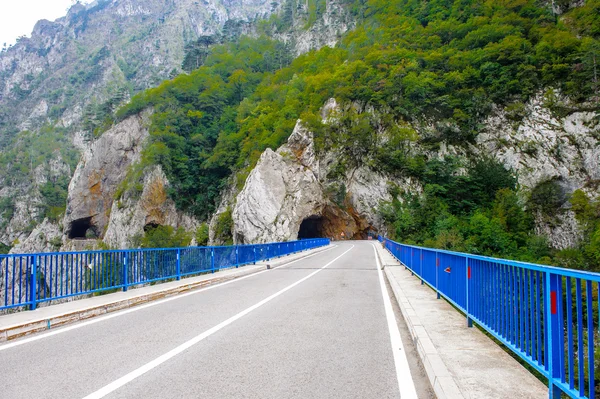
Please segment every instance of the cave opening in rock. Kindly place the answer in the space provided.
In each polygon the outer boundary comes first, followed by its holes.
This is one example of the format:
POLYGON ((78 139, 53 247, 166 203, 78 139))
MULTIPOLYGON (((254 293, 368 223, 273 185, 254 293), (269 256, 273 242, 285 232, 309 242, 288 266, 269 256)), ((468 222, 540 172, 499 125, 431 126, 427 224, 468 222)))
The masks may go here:
POLYGON ((151 230, 154 230, 160 226, 162 226, 161 225, 155 222, 148 222, 144 227, 144 232, 146 233, 151 230))
POLYGON ((312 216, 305 219, 301 223, 298 235, 298 239, 322 238, 325 237, 324 218, 319 216, 312 216))
POLYGON ((75 220, 70 223, 69 230, 67 235, 69 239, 78 239, 97 238, 97 231, 96 227, 92 222, 92 217, 88 217, 75 220))

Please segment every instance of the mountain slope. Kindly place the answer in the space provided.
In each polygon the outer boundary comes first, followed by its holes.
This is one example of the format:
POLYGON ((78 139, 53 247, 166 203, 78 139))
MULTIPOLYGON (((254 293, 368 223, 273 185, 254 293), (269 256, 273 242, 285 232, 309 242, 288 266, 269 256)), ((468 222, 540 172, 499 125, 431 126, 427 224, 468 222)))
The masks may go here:
MULTIPOLYGON (((70 9, 67 16, 54 22, 40 21, 35 27, 31 38, 23 38, 14 46, 0 53, 0 178, 0 243, 10 244, 25 237, 46 216, 58 222, 60 208, 64 208, 68 181, 75 170, 77 151, 85 151, 97 136, 110 127, 114 111, 134 94, 179 73, 193 61, 194 67, 202 64, 210 43, 233 41, 243 33, 255 35, 264 19, 264 28, 287 43, 282 49, 288 55, 333 43, 349 22, 342 12, 338 12, 333 23, 323 21, 325 10, 318 7, 313 10, 312 5, 323 1, 300 3, 291 0, 281 4, 254 0, 234 1, 213 0, 200 2, 184 0, 170 1, 101 0, 86 6, 77 4, 70 9), (293 11, 293 20, 268 21, 268 17, 274 11, 283 8, 293 11), (47 181, 55 183, 57 192, 46 193, 40 188, 47 181), (56 176, 49 172, 51 163, 59 163, 64 173, 56 176), (53 198, 52 210, 46 208, 49 196, 53 198), (54 205, 57 194, 64 205, 54 205), (55 152, 59 148, 69 156, 55 152)), ((328 12, 338 8, 329 4, 328 12)))
MULTIPOLYGON (((200 101, 193 100, 193 86, 211 67, 201 68, 188 77, 175 79, 135 99, 120 112, 127 116, 149 105, 165 114, 155 114, 146 160, 162 165, 176 188, 171 194, 181 207, 195 212, 188 202, 215 190, 215 182, 226 178, 233 171, 237 178, 212 222, 216 239, 231 239, 231 228, 221 229, 218 224, 230 226, 242 237, 270 238, 254 232, 241 232, 235 224, 240 207, 257 207, 261 204, 235 204, 254 195, 236 196, 241 187, 258 178, 245 180, 265 149, 278 149, 291 134, 299 118, 313 134, 319 160, 328 161, 327 176, 316 175, 326 195, 308 218, 323 218, 326 209, 340 209, 355 219, 353 193, 347 190, 353 174, 365 167, 384 176, 373 184, 390 184, 388 203, 382 203, 379 212, 385 223, 375 223, 374 210, 358 216, 357 227, 365 217, 368 226, 388 231, 402 239, 446 248, 537 261, 563 258, 572 247, 586 246, 592 236, 581 234, 569 197, 581 188, 591 207, 595 206, 598 147, 598 91, 597 78, 598 41, 597 0, 558 15, 555 10, 532 1, 459 2, 373 1, 352 3, 359 22, 356 29, 343 36, 337 48, 326 48, 297 57, 289 66, 265 73, 262 81, 236 87, 238 69, 250 73, 264 72, 245 57, 240 66, 218 70, 226 85, 216 91, 200 86, 198 94, 219 93, 229 98, 230 112, 223 121, 223 107, 216 113, 200 101), (216 116, 219 128, 207 147, 201 139, 216 116), (322 108, 333 98, 339 106, 322 121, 322 108), (173 104, 201 114, 169 112, 173 104), (248 89, 235 100, 235 87, 248 89), (185 167, 193 158, 199 167, 192 170, 185 167), (554 144, 544 143, 551 136, 554 144), (200 148, 202 157, 194 158, 200 148)), ((592 267, 593 257, 578 260, 580 267, 592 267)), ((273 223, 289 218, 275 210, 273 223)), ((278 231, 292 238, 298 233, 295 229, 278 231)), ((225 60, 217 53, 213 54, 216 64, 225 60)), ((283 157, 289 152, 284 146, 278 154, 283 157)), ((260 218, 260 210, 247 212, 260 218)), ((244 48, 260 45, 248 43, 244 48)))
MULTIPOLYGON (((0 241, 7 245, 18 239, 23 240, 35 225, 46 216, 58 217, 46 210, 47 197, 39 188, 48 181, 58 184, 62 203, 53 207, 64 209, 66 187, 76 165, 76 150, 83 150, 99 129, 105 130, 109 125, 113 111, 138 91, 158 84, 165 79, 180 72, 188 44, 193 43, 201 36, 218 34, 227 21, 233 22, 234 28, 269 15, 274 7, 271 3, 256 0, 230 1, 213 0, 200 2, 190 0, 148 1, 126 0, 100 0, 86 6, 77 4, 70 8, 66 16, 53 22, 42 20, 37 23, 30 38, 23 38, 14 46, 0 53, 0 198, 0 241), (64 173, 57 174, 51 171, 53 163, 59 164, 64 173), (57 148, 69 152, 68 156, 56 153, 57 148)), ((229 35, 242 33, 233 29, 229 35)))

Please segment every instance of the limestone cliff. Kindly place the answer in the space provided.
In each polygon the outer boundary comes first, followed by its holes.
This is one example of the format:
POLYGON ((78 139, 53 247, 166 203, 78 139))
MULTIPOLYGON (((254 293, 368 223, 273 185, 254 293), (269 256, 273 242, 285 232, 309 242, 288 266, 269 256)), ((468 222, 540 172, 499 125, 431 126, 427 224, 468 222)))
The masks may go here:
MULTIPOLYGON (((66 16, 53 21, 41 20, 35 26, 30 36, 20 38, 15 45, 0 51, 0 155, 18 149, 23 142, 20 136, 26 132, 32 143, 84 151, 93 143, 95 129, 103 125, 113 112, 137 92, 154 86, 180 72, 185 53, 185 46, 203 35, 212 35, 220 32, 227 20, 249 22, 266 17, 276 10, 271 3, 257 0, 209 0, 200 2, 192 0, 145 1, 135 0, 98 0, 86 5, 77 3, 70 8, 66 16), (59 142, 49 143, 42 141, 48 133, 39 133, 44 129, 51 129, 64 136, 59 142)), ((44 199, 40 192, 41 179, 55 178, 54 171, 60 171, 60 177, 68 180, 73 176, 74 168, 58 156, 44 156, 38 169, 24 173, 11 163, 0 165, 0 242, 9 246, 25 241, 36 225, 43 220, 44 199)), ((110 209, 109 193, 92 201, 104 201, 103 210, 110 209)), ((93 217, 100 223, 100 231, 106 224, 106 217, 99 214, 93 217)), ((75 214, 67 219, 68 224, 80 217, 75 214)), ((97 194, 90 193, 86 200, 97 194)))
POLYGON ((268 149, 263 153, 257 165, 248 177, 244 187, 235 200, 233 215, 235 241, 239 243, 253 243, 283 240, 293 240, 314 235, 335 238, 366 238, 369 231, 375 232, 381 230, 383 226, 377 212, 380 202, 392 200, 388 188, 392 179, 366 167, 362 167, 349 171, 345 176, 338 178, 327 177, 335 159, 335 154, 327 154, 319 156, 315 153, 313 135, 299 121, 287 143, 274 152, 268 149))
POLYGON ((124 180, 131 164, 138 160, 145 140, 148 136, 147 126, 149 114, 144 114, 128 118, 104 134, 85 151, 70 183, 66 212, 63 224, 65 229, 65 234, 68 239, 97 238, 103 237, 107 228, 116 191, 120 183, 124 180))
MULTIPOLYGON (((538 214, 536 218, 536 232, 547 236, 552 246, 561 249, 575 246, 581 238, 581 232, 573 212, 569 211, 568 196, 576 190, 582 189, 594 197, 600 194, 597 184, 600 179, 600 125, 597 113, 575 108, 562 115, 552 111, 552 107, 547 97, 540 95, 526 104, 522 112, 522 119, 516 119, 505 110, 498 109, 484 124, 484 131, 478 135, 476 152, 486 154, 496 158, 508 168, 516 172, 522 191, 526 193, 546 182, 552 182, 558 186, 562 192, 562 207, 550 218, 538 214)), ((568 104, 562 105, 568 108, 568 104)))
MULTIPOLYGON (((369 230, 382 231, 386 228, 380 219, 378 210, 383 203, 391 201, 390 187, 395 186, 401 191, 419 194, 420 188, 418 181, 388 176, 364 164, 347 172, 341 177, 332 178, 331 168, 340 155, 331 151, 319 155, 315 153, 312 135, 299 121, 287 143, 276 151, 266 150, 247 179, 241 193, 228 201, 233 207, 234 237, 236 241, 246 243, 296 239, 306 226, 313 229, 313 234, 339 238, 343 231, 346 237, 364 237, 369 230)), ((560 249, 576 246, 581 238, 581 229, 569 207, 568 197, 575 189, 583 189, 594 196, 598 195, 597 183, 600 179, 600 126, 596 112, 575 109, 562 116, 557 116, 542 95, 525 104, 519 119, 504 109, 498 109, 485 121, 483 130, 474 144, 460 148, 442 140, 437 151, 427 149, 416 143, 412 144, 411 152, 441 159, 448 155, 466 159, 485 156, 497 159, 517 176, 523 203, 527 201, 527 196, 541 184, 550 181, 560 186, 562 207, 553 215, 536 214, 536 233, 546 236, 553 247, 560 249)), ((324 106, 323 118, 338 106, 334 99, 324 106)), ((413 128, 422 135, 429 134, 427 125, 417 125, 413 128)), ((385 132, 380 132, 380 145, 385 145, 385 132)))
POLYGON ((136 241, 144 235, 145 228, 149 226, 171 226, 175 228, 182 228, 189 232, 195 232, 200 224, 195 218, 177 210, 174 202, 168 198, 167 191, 169 183, 161 168, 157 166, 147 172, 144 178, 143 191, 138 197, 130 193, 125 194, 120 200, 113 202, 106 233, 103 238, 104 243, 111 247, 118 248, 132 248, 140 244, 136 241))

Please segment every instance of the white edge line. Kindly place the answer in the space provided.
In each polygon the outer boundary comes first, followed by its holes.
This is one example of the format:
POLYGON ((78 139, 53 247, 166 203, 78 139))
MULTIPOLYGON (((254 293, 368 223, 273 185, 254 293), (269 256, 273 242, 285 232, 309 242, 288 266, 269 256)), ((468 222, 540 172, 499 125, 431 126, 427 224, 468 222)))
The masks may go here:
POLYGON ((100 399, 113 392, 123 386, 181 353, 234 322, 274 299, 312 277, 332 264, 354 248, 353 244, 349 249, 319 269, 250 307, 235 315, 175 348, 133 371, 118 379, 112 382, 100 389, 86 396, 84 399, 100 399))
MULTIPOLYGON (((98 323, 151 307, 163 304, 175 300, 198 294, 206 291, 227 285, 236 282, 268 272, 269 270, 265 270, 240 277, 221 283, 216 284, 186 293, 176 295, 125 310, 112 313, 108 315, 97 317, 91 320, 75 324, 67 327, 59 328, 53 331, 38 334, 32 337, 26 338, 0 346, 0 352, 9 349, 46 338, 98 323)), ((337 244, 330 248, 320 251, 273 268, 271 270, 285 267, 297 262, 336 248, 337 244)))
POLYGON ((390 296, 384 281, 381 266, 375 246, 373 245, 381 290, 388 326, 395 365, 400 395, 401 399, 416 399, 418 398, 405 351, 391 303, 390 296))

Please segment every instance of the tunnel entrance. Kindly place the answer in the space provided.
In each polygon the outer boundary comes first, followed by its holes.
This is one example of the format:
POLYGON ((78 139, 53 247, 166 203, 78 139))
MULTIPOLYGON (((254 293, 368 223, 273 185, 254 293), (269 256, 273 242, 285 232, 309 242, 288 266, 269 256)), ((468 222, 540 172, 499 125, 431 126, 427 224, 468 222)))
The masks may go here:
POLYGON ((300 225, 298 233, 298 239, 321 238, 329 238, 333 240, 365 240, 369 238, 376 237, 376 229, 364 218, 355 213, 343 210, 338 207, 326 206, 320 213, 320 215, 313 215, 303 220, 300 225))
POLYGON ((67 235, 69 239, 80 239, 97 238, 97 231, 96 226, 93 225, 91 216, 86 218, 78 219, 71 222, 68 233, 67 235))
POLYGON ((154 230, 160 226, 162 226, 161 225, 155 222, 149 222, 151 223, 147 223, 144 227, 144 232, 146 233, 151 230, 154 230))
POLYGON ((300 226, 298 235, 298 239, 321 238, 325 237, 324 226, 324 218, 317 216, 311 216, 311 217, 304 219, 300 226))

